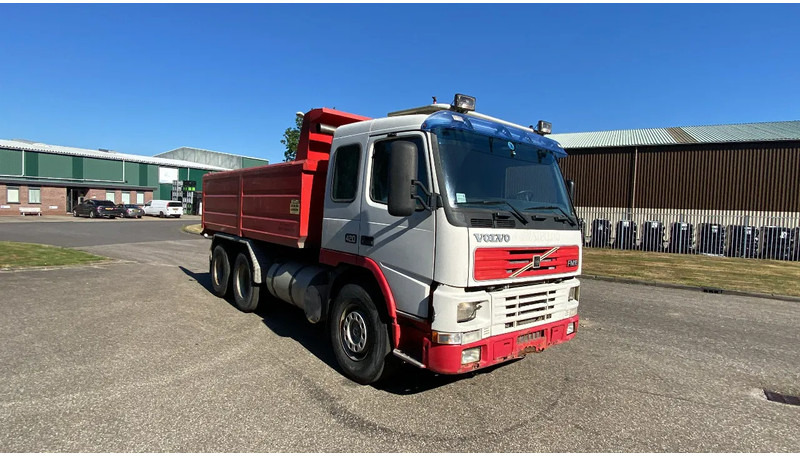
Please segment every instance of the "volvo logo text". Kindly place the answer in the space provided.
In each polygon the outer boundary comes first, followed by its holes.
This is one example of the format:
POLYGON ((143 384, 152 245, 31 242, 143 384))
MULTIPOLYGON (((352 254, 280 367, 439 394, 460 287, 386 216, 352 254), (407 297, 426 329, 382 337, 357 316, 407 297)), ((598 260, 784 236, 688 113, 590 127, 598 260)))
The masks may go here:
POLYGON ((510 242, 510 235, 506 234, 482 234, 476 233, 474 235, 477 242, 497 243, 504 242, 510 242))

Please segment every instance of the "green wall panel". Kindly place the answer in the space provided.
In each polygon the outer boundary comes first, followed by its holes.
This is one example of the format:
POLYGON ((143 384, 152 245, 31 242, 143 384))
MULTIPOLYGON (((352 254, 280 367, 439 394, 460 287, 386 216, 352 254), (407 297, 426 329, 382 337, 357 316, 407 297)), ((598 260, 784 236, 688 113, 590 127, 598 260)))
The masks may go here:
POLYGON ((125 181, 130 185, 142 185, 140 175, 140 168, 141 164, 137 163, 125 162, 125 181))
POLYGON ((25 164, 24 164, 26 176, 39 176, 38 166, 39 158, 39 153, 29 151, 25 151, 25 164))
POLYGON ((72 157, 72 177, 76 179, 83 179, 83 168, 84 166, 83 157, 72 157))
POLYGON ((154 199, 166 200, 170 200, 171 198, 172 184, 159 184, 158 189, 154 193, 154 199))
POLYGON ((38 176, 45 178, 73 178, 73 157, 65 155, 47 154, 42 153, 38 155, 38 176))
POLYGON ((158 165, 144 165, 148 167, 147 168, 147 186, 152 187, 158 187, 158 165))
POLYGON ((253 159, 252 158, 242 157, 242 168, 246 168, 266 165, 268 164, 268 160, 253 159))
POLYGON ((84 158, 84 179, 92 179, 112 181, 122 181, 122 162, 118 161, 88 158, 84 158))
POLYGON ((22 151, 5 149, 0 149, 0 174, 17 175, 22 175, 22 151))
POLYGON ((197 182, 197 192, 202 191, 202 177, 210 171, 206 170, 192 169, 190 171, 190 178, 187 180, 193 180, 197 182))

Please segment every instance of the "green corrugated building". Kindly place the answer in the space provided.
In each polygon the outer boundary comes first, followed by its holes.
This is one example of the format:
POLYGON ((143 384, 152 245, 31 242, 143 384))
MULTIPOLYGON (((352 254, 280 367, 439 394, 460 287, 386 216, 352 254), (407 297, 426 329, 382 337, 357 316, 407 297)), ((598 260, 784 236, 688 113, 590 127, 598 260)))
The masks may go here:
POLYGON ((154 157, 120 153, 103 149, 94 150, 46 144, 23 140, 0 140, 0 215, 18 215, 23 212, 38 212, 44 214, 67 214, 83 199, 107 199, 119 203, 143 204, 152 199, 170 199, 174 181, 197 181, 197 191, 202 192, 202 177, 205 173, 268 164, 266 160, 198 149, 186 148, 176 149, 154 157), (194 160, 176 158, 181 154, 194 160))

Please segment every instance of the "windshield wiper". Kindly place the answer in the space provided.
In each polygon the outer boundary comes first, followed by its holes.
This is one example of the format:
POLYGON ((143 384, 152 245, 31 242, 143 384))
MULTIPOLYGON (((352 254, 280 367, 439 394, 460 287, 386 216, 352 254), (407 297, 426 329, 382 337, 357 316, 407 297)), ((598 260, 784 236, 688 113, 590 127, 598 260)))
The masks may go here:
POLYGON ((524 225, 528 223, 528 221, 523 213, 507 200, 480 200, 478 201, 467 201, 466 204, 490 205, 503 204, 507 205, 511 209, 511 213, 524 225))
POLYGON ((531 210, 557 210, 563 214, 565 218, 553 217, 557 221, 565 221, 569 222, 571 226, 575 226, 577 224, 572 219, 572 217, 559 206, 533 206, 525 209, 526 211, 531 210))

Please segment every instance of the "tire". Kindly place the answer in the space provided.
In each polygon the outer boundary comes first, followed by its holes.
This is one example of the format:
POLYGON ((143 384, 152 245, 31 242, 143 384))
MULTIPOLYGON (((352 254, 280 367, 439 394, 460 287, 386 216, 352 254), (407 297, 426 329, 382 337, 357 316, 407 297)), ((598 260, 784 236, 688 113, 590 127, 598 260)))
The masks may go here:
POLYGON ((97 217, 97 215, 94 211, 90 211, 89 214, 89 218, 93 218, 97 217))
POLYGON ((140 219, 143 217, 140 215, 138 215, 137 218, 140 219))
POLYGON ((387 356, 390 352, 390 345, 388 327, 382 320, 375 303, 382 303, 382 299, 377 299, 375 293, 355 284, 347 284, 340 291, 335 299, 329 321, 330 336, 336 360, 346 376, 359 383, 364 384, 374 383, 383 377, 388 371, 386 367, 387 356))
POLYGON ((213 292, 217 297, 225 297, 228 293, 230 281, 230 275, 231 265, 226 250, 221 245, 217 245, 212 252, 212 257, 210 263, 210 273, 213 292))
POLYGON ((160 218, 164 218, 165 217, 164 212, 160 212, 159 215, 160 218))
POLYGON ((78 217, 78 213, 77 210, 73 210, 72 213, 73 217, 78 217))
POLYGON ((237 308, 243 312, 252 312, 257 308, 260 296, 260 285, 253 283, 253 270, 249 256, 246 253, 242 252, 237 255, 234 265, 232 279, 232 290, 235 304, 237 308))

